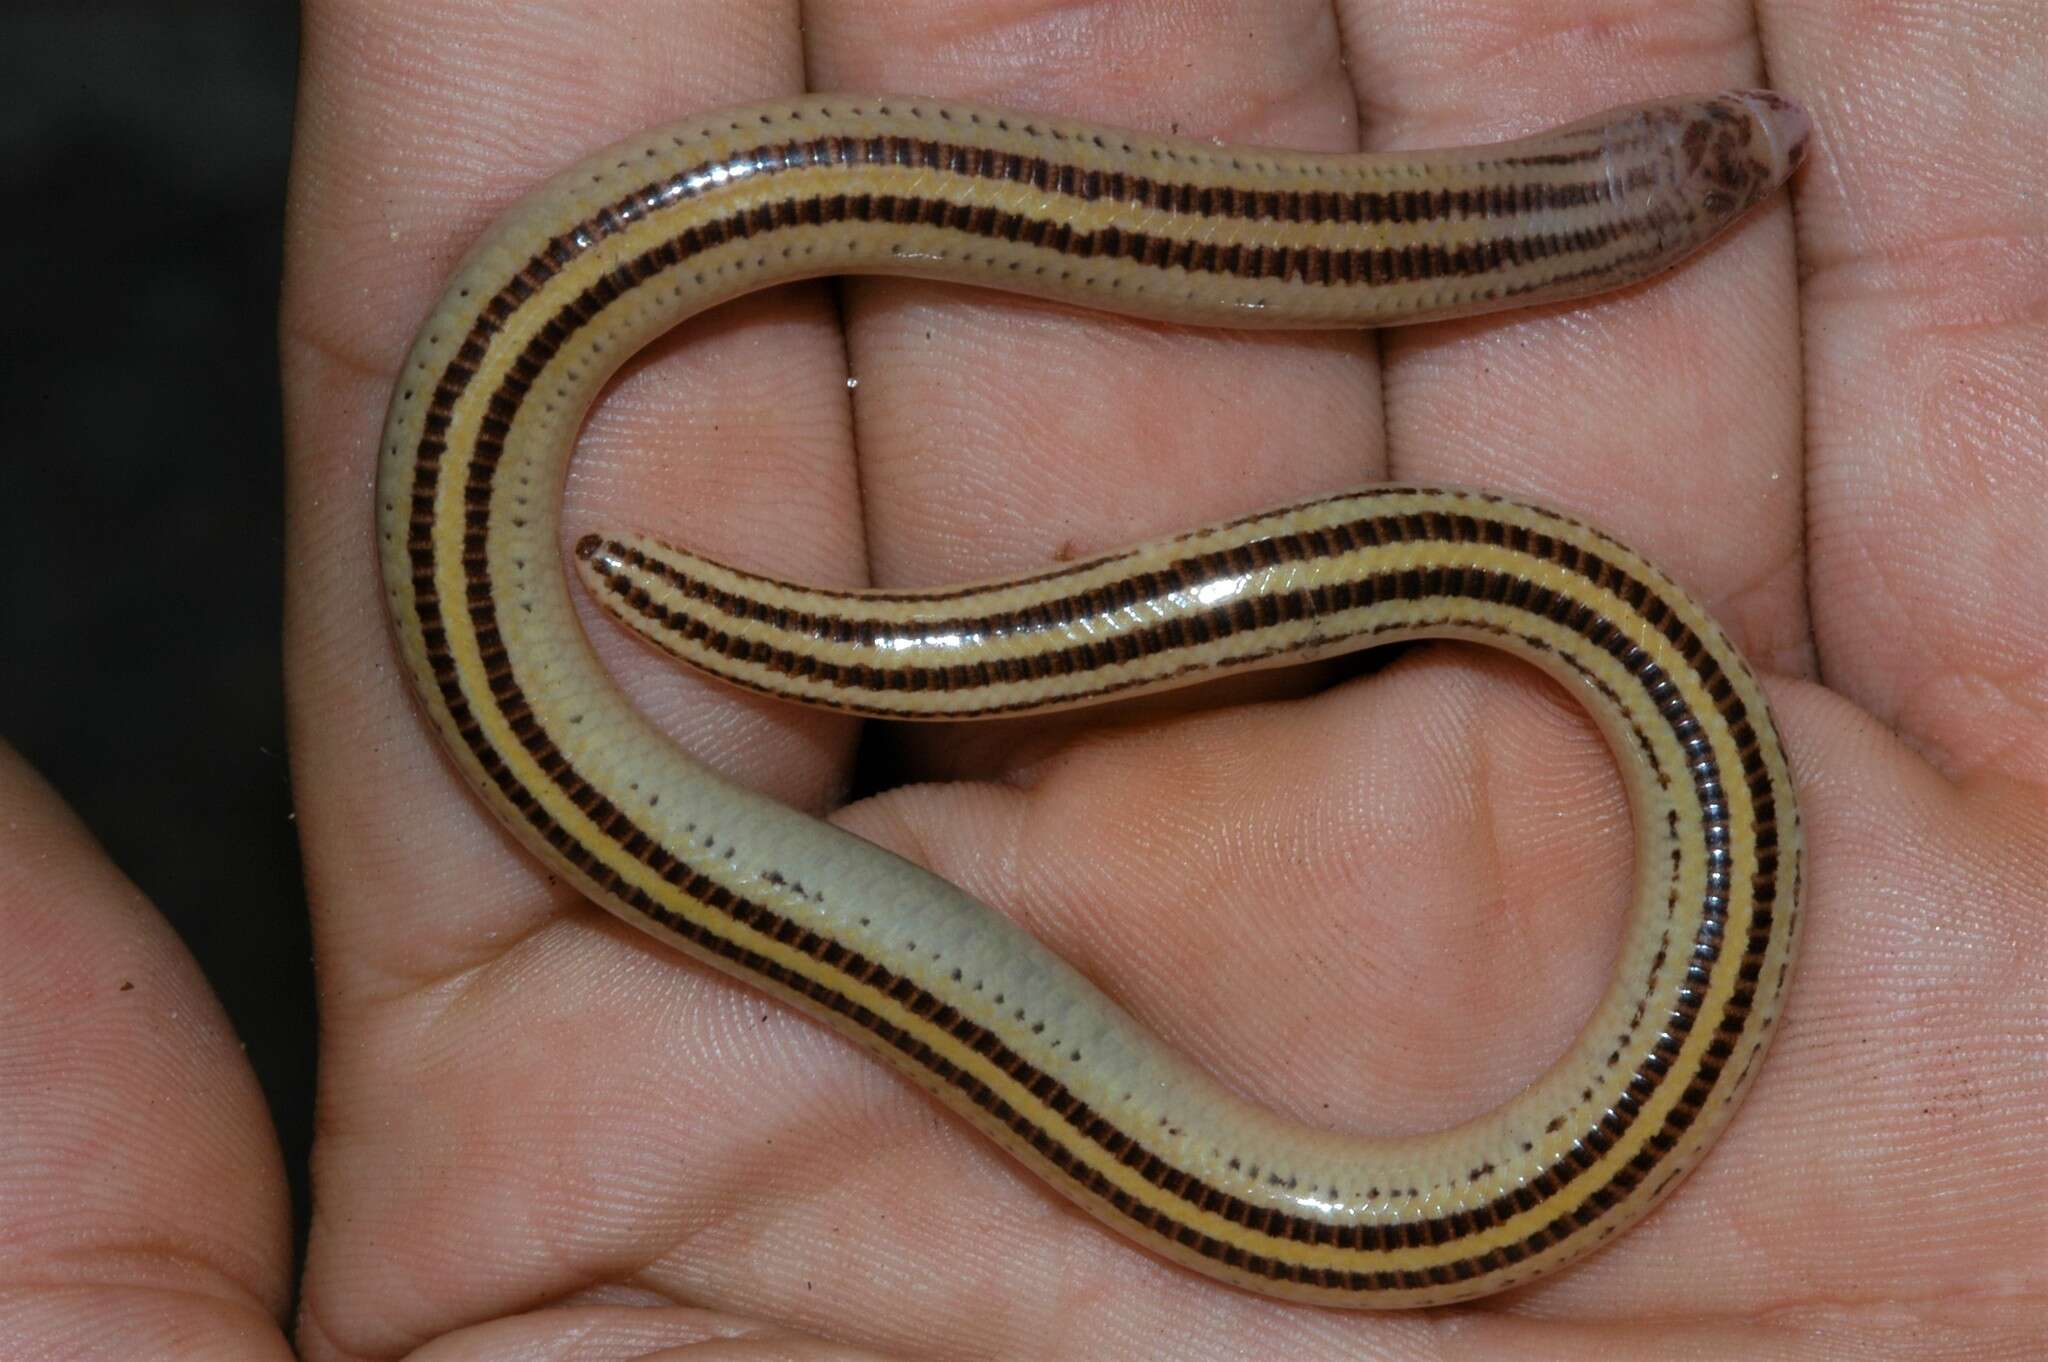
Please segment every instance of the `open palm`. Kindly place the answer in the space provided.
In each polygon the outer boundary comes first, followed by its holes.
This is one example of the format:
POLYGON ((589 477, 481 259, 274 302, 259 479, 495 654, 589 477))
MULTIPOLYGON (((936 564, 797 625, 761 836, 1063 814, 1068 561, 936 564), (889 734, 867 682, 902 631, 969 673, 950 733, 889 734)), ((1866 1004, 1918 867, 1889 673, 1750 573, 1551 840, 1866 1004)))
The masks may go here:
MULTIPOLYGON (((2023 2, 1924 28, 1847 1, 1654 9, 1374 2, 1015 7, 942 1, 790 4, 330 4, 310 4, 284 330, 293 450, 291 660, 295 763, 320 952, 323 1086, 300 1345, 307 1357, 1180 1357, 1939 1353, 2029 1356, 2048 1306, 2048 958, 2033 927, 2048 904, 2048 411, 2048 223, 2035 189, 2048 175, 2048 20, 2023 2), (1736 1124, 1687 1186, 1634 1234, 1564 1275, 1472 1307, 1387 1320, 1271 1303, 1194 1278, 1109 1235, 845 1042, 625 928, 543 875, 469 796, 427 735, 391 655, 373 561, 368 485, 378 421, 402 347, 464 245, 525 188, 596 144, 684 112, 800 88, 927 91, 1126 124, 1300 147, 1411 146, 1502 137, 1632 98, 1764 81, 1810 105, 1822 131, 1801 179, 1701 258, 1620 298, 1401 332, 1259 337, 1147 325, 961 289, 862 279, 777 289, 692 323, 628 368, 592 419, 569 482, 569 529, 638 528, 775 575, 833 583, 933 583, 1021 570, 1314 492, 1391 477, 1526 493, 1613 530, 1691 587, 1765 673, 1802 788, 1810 852, 1805 952, 1771 1059, 1736 1124)), ((1452 645, 1253 679, 1079 717, 894 732, 751 700, 671 669, 592 613, 590 631, 635 702, 709 763, 918 859, 1014 917, 1228 1083, 1294 1118, 1368 1134, 1434 1129, 1499 1104, 1561 1052, 1603 986, 1629 883, 1627 812, 1599 736, 1561 691, 1501 656, 1452 645)), ((223 1277, 262 1300, 276 1269, 255 1249, 223 1277)), ((227 1223, 263 1224, 261 1183, 224 1190, 227 1223)))

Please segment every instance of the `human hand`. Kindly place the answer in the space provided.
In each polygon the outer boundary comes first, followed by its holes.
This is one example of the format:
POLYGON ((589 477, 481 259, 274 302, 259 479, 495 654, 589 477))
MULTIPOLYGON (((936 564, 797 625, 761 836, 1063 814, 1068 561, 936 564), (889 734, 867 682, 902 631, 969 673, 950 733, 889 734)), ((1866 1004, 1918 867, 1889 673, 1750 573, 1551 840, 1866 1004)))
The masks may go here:
MULTIPOLYGON (((1762 10, 1770 76, 1814 109, 1821 137, 1797 189, 1801 278, 1782 199, 1674 275, 1615 299, 1412 331, 1305 338, 1182 332, 952 289, 866 280, 780 290, 694 322, 631 368, 593 419, 570 484, 570 531, 627 525, 802 579, 925 582, 982 577, 1378 476, 1474 484, 1538 496, 1615 531, 1691 586, 1767 673, 1803 790, 1811 860, 1805 953, 1772 1056, 1740 1119, 1685 1189, 1630 1237, 1563 1276, 1471 1309, 1386 1320, 1274 1305, 1197 1280, 1108 1236, 837 1039, 660 949, 554 887, 495 829, 437 756, 391 663, 369 544, 367 470, 394 360, 459 249, 526 187, 594 145, 664 117, 796 87, 914 89, 1291 146, 1406 145, 1500 136, 1629 98, 1760 80, 1747 9, 1533 30, 1530 11, 1342 6, 1342 46, 1328 10, 1089 8, 1022 20, 967 6, 755 8, 334 6, 311 7, 286 330, 293 438, 295 752, 320 946, 325 1041, 316 1214, 300 1343, 315 1358, 438 1348, 441 1356, 701 1350, 799 1355, 1314 1355, 1673 1351, 2026 1350, 2041 1288, 2045 959, 2023 926, 2044 895, 2041 563, 2041 219, 2016 188, 2041 180, 2040 95, 2023 68, 2040 20, 2019 7, 1979 32, 1886 30, 1840 8, 1762 10)), ((839 816, 1011 913, 1228 1082, 1291 1116, 1366 1133, 1436 1128, 1505 1099, 1565 1045, 1602 984, 1627 880, 1625 812, 1598 739, 1557 690, 1489 653, 1436 647, 1362 678, 1346 668, 1272 676, 1109 716, 872 737, 861 758, 916 782, 839 816)), ((695 752, 778 797, 821 810, 857 780, 852 729, 674 676, 598 620, 598 643, 635 699, 695 752)))

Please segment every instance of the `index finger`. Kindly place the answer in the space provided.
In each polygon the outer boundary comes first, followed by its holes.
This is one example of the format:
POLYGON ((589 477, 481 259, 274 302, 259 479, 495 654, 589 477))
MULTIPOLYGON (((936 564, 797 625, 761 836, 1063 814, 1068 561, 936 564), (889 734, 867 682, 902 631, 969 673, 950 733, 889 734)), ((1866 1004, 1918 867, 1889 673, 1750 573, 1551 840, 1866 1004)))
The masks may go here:
MULTIPOLYGON (((323 981, 322 1141, 306 1310, 337 1348, 400 1351, 450 1326, 588 1281, 590 1245, 627 1243, 646 1261, 670 1248, 676 1230, 658 1215, 621 1215, 619 1182, 646 1190, 622 1158, 574 1159, 592 1127, 623 1132, 648 1104, 628 1075, 655 1064, 665 1093, 716 1100, 676 1013, 698 994, 671 960, 576 921, 572 932, 549 931, 577 901, 504 837, 440 755, 395 665, 377 572, 370 493, 381 417, 408 340, 470 241, 531 187, 587 152, 652 123, 802 85, 795 6, 397 3, 335 0, 308 6, 283 334, 291 454, 291 574, 287 639, 296 791, 323 981), (575 1223, 555 1223, 564 1251, 548 1263, 453 1251, 456 1244, 517 1244, 534 1199, 569 1183, 575 1223), (510 1110, 506 1097, 543 1088, 573 1095, 558 1112, 510 1110), (549 1046, 491 1043, 550 1026, 549 1046), (493 968, 554 953, 542 969, 493 968), (370 1313, 361 1303, 397 1299, 409 1307, 370 1313), (647 977, 659 979, 661 1006, 647 1006, 647 977)), ((619 379, 593 419, 569 491, 569 532, 621 519, 798 575, 858 581, 862 557, 847 454, 843 359, 829 295, 814 287, 761 298, 694 329, 688 346, 655 350, 619 379)), ((751 704, 670 671, 604 627, 590 631, 635 699, 714 764, 748 760, 747 777, 798 803, 822 804, 843 778, 852 729, 839 721, 751 704)), ((719 982, 709 995, 731 1005, 739 991, 719 982)))

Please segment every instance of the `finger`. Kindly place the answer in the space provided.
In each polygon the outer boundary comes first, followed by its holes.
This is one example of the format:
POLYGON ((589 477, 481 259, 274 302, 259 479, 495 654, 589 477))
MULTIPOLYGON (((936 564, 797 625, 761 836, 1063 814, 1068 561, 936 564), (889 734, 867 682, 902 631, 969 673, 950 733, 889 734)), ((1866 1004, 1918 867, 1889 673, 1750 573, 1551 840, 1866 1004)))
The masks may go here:
MULTIPOLYGON (((1133 322, 961 288, 861 280, 846 287, 864 493, 877 582, 959 582, 1033 567, 1377 476, 1379 411, 1370 344, 1360 335, 1290 336, 1205 332, 1133 322)), ((1356 129, 1327 5, 1219 0, 1183 7, 1082 4, 1037 19, 965 0, 833 0, 806 8, 812 80, 822 88, 912 90, 1191 135, 1301 147, 1350 148, 1356 129)), ((997 762, 1032 729, 1014 724, 973 738, 979 762, 997 762)), ((943 762, 954 733, 914 738, 926 762, 943 762)))
POLYGON ((1942 23, 1871 22, 1862 8, 1840 3, 1765 6, 1773 68, 1795 92, 1812 91, 1818 133, 1801 200, 1810 383, 1813 594, 1823 673, 1831 684, 1904 733, 1953 775, 1989 770, 2035 783, 2048 779, 2048 549, 2041 531, 2048 494, 2048 207, 2038 189, 2048 176, 2048 97, 2038 57, 2048 44, 2048 9, 2027 0, 1946 10, 1942 23))
MULTIPOLYGON (((513 847, 443 763, 392 661, 372 549, 369 489, 380 414, 405 344, 468 241, 526 189, 597 146, 661 119, 801 85, 794 6, 401 3, 335 0, 307 7, 302 119, 290 206, 293 229, 284 328, 292 446, 292 574, 288 639, 299 810, 321 949, 324 1037, 318 1196, 305 1299, 306 1331, 340 1352, 401 1351, 452 1325, 561 1295, 609 1248, 646 1262, 672 1243, 676 1226, 664 1220, 692 1131, 667 1120, 643 1073, 656 1070, 682 1094, 705 1071, 702 1034, 741 998, 611 923, 595 930, 579 907, 566 933, 550 926, 573 902, 513 847), (535 1204, 558 1195, 574 1214, 533 1233, 535 1204), (638 1140, 634 1156, 666 1158, 669 1177, 648 1176, 613 1140, 638 1140)), ((569 536, 600 523, 639 525, 789 574, 858 580, 860 565, 838 326, 822 293, 772 297, 712 319, 636 364, 598 408, 570 486, 569 536)), ((800 803, 824 804, 844 777, 846 726, 752 707, 675 678, 604 626, 592 631, 635 700, 713 762, 746 760, 742 775, 800 803)))
POLYGON ((84 829, 11 749, 0 745, 0 936, 9 946, 0 959, 0 1157, 0 1339, 8 1356, 291 1356, 278 1324, 288 1301, 291 1260, 286 1189, 280 1153, 257 1084, 215 999, 170 928, 105 858, 84 829))
MULTIPOLYGON (((390 655, 363 504, 380 416, 400 354, 456 259, 489 221, 561 166, 634 129, 693 110, 801 85, 792 7, 644 4, 623 7, 418 5, 338 0, 308 10, 306 107, 292 190, 293 245, 284 312, 295 543, 290 663, 299 716, 320 716, 297 733, 311 876, 319 887, 329 810, 346 807, 363 816, 341 839, 387 843, 398 829, 430 827, 448 839, 446 862, 398 862, 395 882, 353 882, 365 901, 400 902, 393 889, 482 873, 479 889, 501 903, 505 868, 526 866, 494 832, 498 860, 480 868, 475 809, 427 738, 395 669, 381 668, 382 685, 358 684, 390 655), (372 747, 364 733, 404 735, 372 747)), ((829 301, 815 289, 764 297, 705 321, 638 360, 597 407, 569 482, 568 534, 599 524, 635 524, 785 573, 857 581, 862 559, 847 434, 841 346, 829 301)), ((707 759, 802 805, 827 804, 843 782, 853 731, 843 722, 750 703, 665 667, 592 615, 594 641, 639 705, 707 759)))
MULTIPOLYGON (((1787 201, 1780 194, 1705 251, 1668 274, 1622 293, 1457 324, 1386 333, 1388 424, 1395 476, 1523 493, 1593 520, 1657 561, 1697 594, 1765 670, 1802 672, 1810 667, 1803 608, 1798 327, 1787 201)), ((1531 6, 1496 0, 1419 5, 1397 0, 1356 0, 1342 7, 1352 75, 1365 98, 1368 141, 1376 147, 1402 147, 1508 136, 1618 103, 1684 91, 1758 85, 1764 76, 1748 5, 1729 3, 1648 10, 1637 22, 1603 28, 1593 6, 1531 6)))

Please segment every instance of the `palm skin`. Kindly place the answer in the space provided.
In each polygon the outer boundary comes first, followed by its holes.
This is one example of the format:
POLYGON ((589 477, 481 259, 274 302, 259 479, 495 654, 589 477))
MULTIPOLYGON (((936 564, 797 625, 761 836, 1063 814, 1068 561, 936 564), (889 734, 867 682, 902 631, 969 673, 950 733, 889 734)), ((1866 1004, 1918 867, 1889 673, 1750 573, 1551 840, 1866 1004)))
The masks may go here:
MULTIPOLYGON (((1614 14, 1501 4, 1082 5, 1045 12, 953 3, 684 6, 637 0, 607 6, 311 4, 284 327, 293 469, 289 647, 297 782, 318 937, 323 1041, 315 1216, 296 1338, 305 1357, 689 1357, 2030 1356, 2042 1345, 2048 1265, 2048 955, 2031 929, 2048 903, 2048 603, 2044 601, 2048 349, 2042 85, 2026 71, 2048 22, 2023 2, 1920 27, 1847 2, 1614 14), (390 655, 371 553, 367 478, 392 366, 461 248, 522 190, 597 143, 683 112, 800 87, 919 90, 1239 140, 1335 148, 1495 138, 1638 96, 1760 82, 1765 73, 1816 113, 1818 151, 1795 185, 1678 273, 1609 300, 1400 332, 1258 337, 1157 327, 957 289, 861 279, 763 294, 687 326, 631 366, 594 416, 569 482, 569 530, 639 528, 778 575, 830 582, 942 582, 1018 570, 1293 497, 1385 477, 1485 486, 1544 499, 1615 531, 1693 589, 1765 672, 1802 788, 1810 854, 1804 954, 1774 1051, 1741 1116, 1686 1187, 1632 1235, 1569 1273, 1472 1308, 1387 1319, 1277 1305, 1203 1282, 1107 1235, 847 1043, 655 945, 550 882, 491 822, 436 752, 390 655)), ((866 735, 840 720, 750 701, 669 668, 593 615, 592 634, 631 696, 694 752, 758 788, 822 814, 881 768, 899 788, 832 815, 998 905, 1234 1085, 1285 1114, 1361 1133, 1434 1129, 1503 1101, 1561 1051, 1602 985, 1628 882, 1626 808, 1592 726, 1533 671, 1475 648, 1418 648, 1377 671, 1341 663, 1079 717, 866 735)), ((201 1131, 261 1131, 261 1110, 217 1024, 191 1042, 220 1085, 176 1084, 135 1156, 174 1169, 128 1197, 210 1284, 205 1322, 250 1331, 282 1304, 276 1171, 214 1187, 204 1225, 163 1188, 198 1184, 201 1131)), ((110 1080, 148 1095, 162 1073, 130 1064, 110 1080)))

